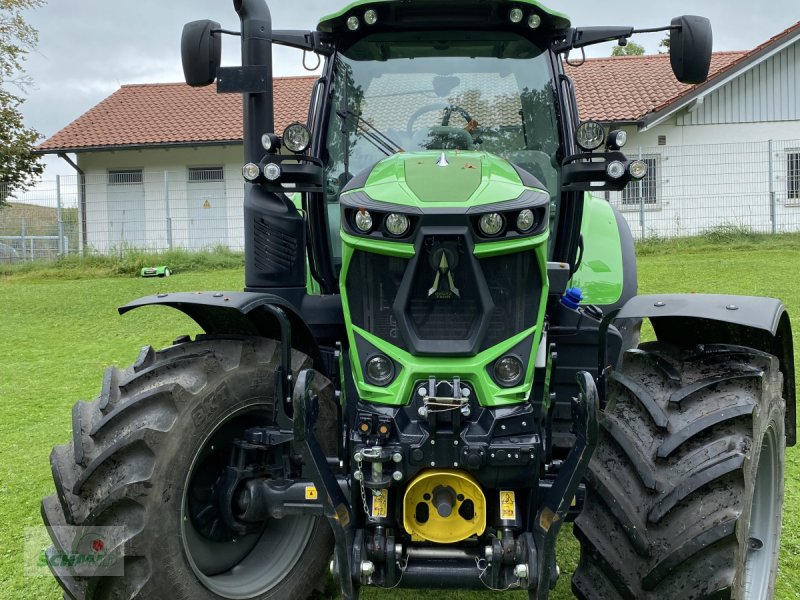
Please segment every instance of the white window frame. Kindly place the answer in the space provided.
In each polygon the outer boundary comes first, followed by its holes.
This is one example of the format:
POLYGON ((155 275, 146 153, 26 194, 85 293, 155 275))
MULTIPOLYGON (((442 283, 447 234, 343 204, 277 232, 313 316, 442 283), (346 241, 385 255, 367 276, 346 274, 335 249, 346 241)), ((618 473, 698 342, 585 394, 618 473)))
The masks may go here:
MULTIPOLYGON (((650 211, 661 210, 662 206, 662 183, 663 179, 661 175, 662 165, 662 156, 659 154, 645 154, 640 158, 648 164, 648 172, 644 179, 640 181, 632 181, 628 185, 619 195, 619 210, 626 212, 634 212, 642 210, 638 192, 639 186, 652 186, 652 201, 645 200, 644 207, 644 211, 650 211)), ((629 159, 634 160, 630 155, 629 159)))

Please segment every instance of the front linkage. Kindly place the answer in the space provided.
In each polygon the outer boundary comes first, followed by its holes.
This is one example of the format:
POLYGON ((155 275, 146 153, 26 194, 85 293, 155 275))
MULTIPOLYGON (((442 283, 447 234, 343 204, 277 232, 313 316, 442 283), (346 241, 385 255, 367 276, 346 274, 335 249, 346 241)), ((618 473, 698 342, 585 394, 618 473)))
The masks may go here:
MULTIPOLYGON (((580 396, 573 400, 573 414, 577 439, 558 475, 544 494, 538 506, 529 506, 520 528, 505 527, 499 536, 491 534, 486 537, 488 544, 482 546, 474 536, 461 545, 433 546, 411 542, 404 546, 391 532, 386 492, 392 481, 402 479, 400 448, 364 447, 356 453, 358 471, 350 474, 351 494, 348 500, 343 479, 335 475, 314 432, 319 411, 318 399, 311 391, 312 371, 303 371, 298 378, 293 396, 295 441, 300 442, 307 471, 317 489, 322 490, 321 499, 336 540, 333 570, 345 599, 357 598, 360 585, 419 587, 482 587, 498 590, 516 588, 529 589, 532 598, 546 598, 558 575, 555 559, 555 541, 561 526, 566 518, 597 441, 599 398, 593 378, 587 372, 579 375, 580 396), (372 496, 363 494, 368 476, 371 480, 372 496), (360 496, 365 514, 354 508, 360 496), (387 466, 395 471, 391 475, 380 477, 387 466), (379 523, 371 527, 365 527, 365 520, 379 523), (376 509, 376 502, 384 508, 376 509)), ((443 492, 439 505, 444 511, 456 508, 443 492)))

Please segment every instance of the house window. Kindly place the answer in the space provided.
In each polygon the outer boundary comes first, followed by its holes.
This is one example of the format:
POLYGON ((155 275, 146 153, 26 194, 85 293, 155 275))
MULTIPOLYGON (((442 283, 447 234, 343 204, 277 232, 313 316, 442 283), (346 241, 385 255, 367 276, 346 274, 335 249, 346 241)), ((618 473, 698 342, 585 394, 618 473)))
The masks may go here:
POLYGON ((143 184, 143 173, 141 169, 137 170, 132 170, 113 170, 108 172, 108 177, 107 181, 109 185, 133 185, 131 184, 139 185, 143 184))
POLYGON ((645 178, 640 181, 633 181, 623 190, 622 197, 622 203, 623 207, 631 207, 643 205, 652 207, 658 205, 658 181, 659 171, 658 158, 654 156, 649 157, 643 157, 641 160, 647 164, 648 170, 645 178))
POLYGON ((791 152, 787 154, 787 199, 793 201, 800 201, 800 151, 795 152, 791 152))
POLYGON ((220 182, 224 181, 223 167, 202 167, 198 168, 188 168, 188 182, 193 183, 220 182))

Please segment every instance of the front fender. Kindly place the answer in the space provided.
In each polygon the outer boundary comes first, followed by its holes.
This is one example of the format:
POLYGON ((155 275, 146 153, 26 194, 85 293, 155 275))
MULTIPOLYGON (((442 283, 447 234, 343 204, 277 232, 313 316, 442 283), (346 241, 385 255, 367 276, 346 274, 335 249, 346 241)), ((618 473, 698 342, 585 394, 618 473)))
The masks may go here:
POLYGON ((781 301, 772 298, 725 295, 685 294, 637 296, 628 301, 614 318, 618 319, 649 318, 659 341, 687 348, 700 344, 732 344, 751 348, 772 354, 779 359, 784 381, 784 396, 786 400, 786 423, 787 445, 794 445, 796 441, 796 396, 792 333, 789 315, 781 301))
MULTIPOLYGON (((337 306, 335 302, 327 302, 332 306, 320 308, 321 301, 336 298, 332 297, 307 297, 314 306, 306 307, 305 299, 300 310, 283 298, 271 294, 248 292, 183 292, 149 296, 135 300, 118 309, 123 314, 145 306, 167 306, 181 311, 197 323, 205 333, 212 335, 224 334, 268 337, 276 339, 281 339, 281 325, 278 320, 266 307, 273 306, 282 309, 288 318, 291 328, 291 339, 292 347, 310 356, 319 370, 322 366, 322 360, 316 337, 312 329, 315 325, 315 316, 322 316, 321 321, 338 321, 337 306)), ((329 323, 316 323, 320 329, 329 323)), ((342 313, 339 302, 338 313, 342 313)))

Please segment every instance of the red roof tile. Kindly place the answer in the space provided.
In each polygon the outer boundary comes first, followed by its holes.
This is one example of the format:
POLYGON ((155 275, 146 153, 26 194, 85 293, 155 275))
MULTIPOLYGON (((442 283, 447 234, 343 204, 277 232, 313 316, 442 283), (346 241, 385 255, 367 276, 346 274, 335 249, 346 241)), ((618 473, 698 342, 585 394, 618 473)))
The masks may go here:
MULTIPOLYGON (((39 151, 51 151, 108 147, 242 141, 242 96, 235 94, 217 94, 215 86, 197 88, 176 84, 126 85, 37 147, 39 151)), ((306 122, 309 100, 315 77, 275 78, 275 108, 276 130, 280 132, 294 121, 306 122)))
MULTIPOLYGON (((669 54, 587 59, 582 66, 577 67, 566 65, 566 72, 574 80, 581 118, 603 121, 637 121, 645 115, 673 101, 695 86, 679 83, 672 73, 669 54)), ((744 56, 746 52, 720 52, 713 55, 709 78, 714 77, 744 56)))

